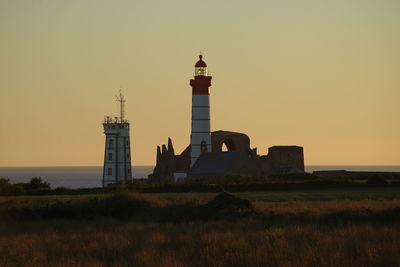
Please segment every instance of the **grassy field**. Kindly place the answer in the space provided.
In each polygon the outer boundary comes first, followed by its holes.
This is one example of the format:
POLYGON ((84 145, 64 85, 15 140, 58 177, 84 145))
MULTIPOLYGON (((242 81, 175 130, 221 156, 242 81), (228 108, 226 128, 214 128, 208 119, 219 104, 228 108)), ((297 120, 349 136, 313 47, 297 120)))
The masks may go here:
MULTIPOLYGON (((226 210, 204 209, 209 201, 218 194, 212 193, 175 193, 134 195, 126 201, 138 199, 144 204, 130 216, 119 219, 104 215, 93 218, 87 218, 82 215, 68 219, 55 216, 50 219, 23 217, 17 220, 12 218, 3 217, 0 223, 0 266, 354 266, 400 266, 400 191, 383 188, 371 188, 367 190, 336 190, 235 193, 238 197, 250 200, 251 204, 250 213, 227 213, 226 210), (218 216, 207 216, 216 211, 218 216), (188 212, 197 209, 197 214, 188 212)), ((83 195, 79 196, 42 196, 0 197, 0 213, 12 207, 25 211, 26 207, 34 207, 32 211, 40 211, 58 203, 68 203, 74 207, 80 207, 81 203, 93 203, 93 197, 107 201, 110 196, 104 195, 83 195)), ((100 210, 97 205, 109 202, 96 202, 96 209, 100 210)))
MULTIPOLYGON (((400 187, 373 187, 369 188, 351 188, 308 190, 275 191, 253 192, 235 192, 234 194, 239 197, 248 199, 252 201, 281 202, 294 201, 328 201, 351 200, 362 200, 366 199, 385 200, 391 200, 400 199, 400 187)), ((82 195, 61 195, 21 196, 0 196, 0 206, 4 203, 12 204, 32 202, 41 203, 45 203, 57 201, 80 201, 92 197, 102 197, 107 196, 104 194, 86 194, 82 195)), ((205 202, 218 194, 211 192, 197 192, 195 193, 143 193, 142 196, 149 197, 153 199, 175 203, 180 203, 188 201, 196 201, 205 202)))
MULTIPOLYGON (((252 201, 278 202, 297 201, 328 201, 351 200, 362 200, 366 199, 387 200, 391 200, 400 199, 400 187, 391 188, 383 187, 376 187, 374 188, 359 188, 312 190, 301 190, 281 191, 259 192, 235 192, 234 194, 239 197, 248 199, 252 201)), ((191 200, 207 201, 218 194, 216 193, 148 193, 147 195, 156 198, 173 202, 179 202, 191 200)))
POLYGON ((297 225, 282 227, 269 227, 262 221, 248 219, 232 222, 225 221, 167 224, 152 223, 144 224, 116 221, 66 221, 15 223, 0 223, 0 266, 179 266, 399 266, 400 230, 397 226, 345 225, 335 226, 307 225, 297 225))

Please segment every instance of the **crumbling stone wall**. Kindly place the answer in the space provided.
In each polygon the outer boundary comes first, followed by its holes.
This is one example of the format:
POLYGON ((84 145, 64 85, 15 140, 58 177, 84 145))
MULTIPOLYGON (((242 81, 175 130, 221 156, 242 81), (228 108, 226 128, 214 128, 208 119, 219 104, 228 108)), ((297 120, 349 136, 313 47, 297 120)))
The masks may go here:
POLYGON ((250 139, 246 134, 224 131, 212 132, 212 152, 203 154, 190 171, 190 145, 179 155, 175 155, 174 149, 170 137, 168 140, 168 146, 164 145, 157 147, 157 163, 154 169, 153 174, 149 176, 151 182, 170 182, 174 181, 174 172, 187 172, 190 176, 197 175, 200 177, 206 176, 237 175, 259 175, 263 176, 273 173, 297 173, 304 172, 304 163, 303 148, 298 146, 275 146, 268 148, 268 155, 258 155, 256 149, 250 149, 250 139), (222 145, 226 143, 229 153, 222 152, 222 145))
POLYGON ((303 148, 298 146, 273 146, 268 149, 268 153, 267 158, 272 172, 276 173, 299 172, 304 172, 304 161, 303 148))
POLYGON ((163 182, 172 182, 174 179, 173 175, 175 168, 175 154, 171 139, 168 137, 168 147, 164 144, 162 145, 162 149, 157 145, 157 152, 156 165, 153 171, 153 174, 149 176, 150 183, 163 182))

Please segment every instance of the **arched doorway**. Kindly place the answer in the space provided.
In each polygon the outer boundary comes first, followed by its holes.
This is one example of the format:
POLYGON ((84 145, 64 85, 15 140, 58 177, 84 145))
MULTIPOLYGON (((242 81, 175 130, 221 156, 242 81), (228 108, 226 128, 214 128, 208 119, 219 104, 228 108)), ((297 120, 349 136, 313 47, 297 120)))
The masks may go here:
POLYGON ((225 143, 222 143, 222 146, 221 151, 223 152, 227 152, 228 150, 228 149, 225 143))
POLYGON ((236 149, 236 147, 234 141, 230 138, 228 138, 224 140, 221 145, 221 151, 224 152, 231 151, 235 151, 236 149))
POLYGON ((239 133, 233 132, 221 131, 217 131, 212 133, 211 138, 212 152, 220 152, 243 151, 249 151, 250 149, 250 140, 247 135, 239 133))

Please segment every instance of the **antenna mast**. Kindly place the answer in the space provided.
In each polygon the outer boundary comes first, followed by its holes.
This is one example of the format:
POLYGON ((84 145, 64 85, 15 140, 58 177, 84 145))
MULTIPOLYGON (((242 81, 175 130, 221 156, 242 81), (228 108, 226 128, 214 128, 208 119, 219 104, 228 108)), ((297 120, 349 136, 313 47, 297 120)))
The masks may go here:
POLYGON ((120 91, 119 96, 116 96, 116 101, 120 102, 120 123, 124 123, 124 104, 126 101, 126 100, 122 94, 120 89, 120 91))

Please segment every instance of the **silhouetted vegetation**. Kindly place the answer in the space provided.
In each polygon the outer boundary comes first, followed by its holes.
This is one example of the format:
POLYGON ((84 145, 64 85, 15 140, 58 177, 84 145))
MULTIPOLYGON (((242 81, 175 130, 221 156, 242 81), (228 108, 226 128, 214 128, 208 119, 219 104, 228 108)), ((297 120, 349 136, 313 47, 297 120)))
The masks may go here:
POLYGON ((23 188, 17 185, 13 184, 10 183, 9 180, 10 179, 0 178, 0 195, 6 196, 7 195, 17 195, 22 193, 23 192, 23 188))
POLYGON ((308 225, 276 226, 272 227, 260 220, 244 219, 235 222, 219 221, 168 224, 160 223, 140 224, 122 221, 69 221, 17 223, 2 223, 0 229, 0 266, 195 266, 356 266, 399 266, 400 232, 398 225, 386 226, 356 225, 324 226, 308 225))
POLYGON ((205 214, 209 215, 214 216, 214 219, 218 218, 219 219, 229 219, 227 218, 233 219, 239 217, 243 217, 255 214, 255 212, 249 200, 240 198, 234 195, 230 194, 226 192, 222 192, 212 199, 207 204, 203 206, 205 209, 205 214))
POLYGON ((44 205, 39 205, 30 203, 20 204, 5 208, 0 209, 0 218, 5 219, 30 220, 45 219, 83 219, 112 218, 116 219, 133 218, 143 221, 180 221, 222 219, 233 219, 253 214, 252 206, 248 200, 239 198, 226 192, 220 194, 206 204, 201 204, 197 202, 186 202, 178 204, 163 205, 153 199, 147 199, 138 193, 118 192, 108 196, 102 197, 91 197, 81 201, 72 202, 70 201, 57 201, 49 202, 44 205))
MULTIPOLYGON (((188 199, 183 201, 173 202, 135 193, 125 192, 119 192, 109 195, 88 197, 75 201, 50 198, 51 202, 40 199, 36 201, 26 201, 0 206, 0 219, 5 220, 37 220, 60 219, 81 219, 88 220, 105 218, 120 219, 128 219, 141 222, 171 222, 221 220, 235 220, 243 218, 263 219, 270 224, 273 223, 277 225, 307 223, 316 223, 322 225, 344 223, 400 223, 400 200, 389 202, 375 201, 373 208, 369 206, 362 208, 354 201, 354 207, 346 205, 340 206, 337 202, 335 208, 327 211, 312 212, 300 211, 297 207, 286 209, 283 213, 278 207, 282 204, 269 204, 258 201, 255 206, 248 200, 226 192, 219 193, 207 202, 188 199)), ((327 205, 316 201, 317 205, 327 205)))
MULTIPOLYGON (((395 200, 374 200, 368 199, 325 201, 286 201, 276 202, 256 200, 270 193, 248 193, 234 194, 223 192, 218 194, 204 193, 178 194, 139 194, 126 191, 108 195, 82 196, 60 196, 2 197, 0 203, 0 266, 189 266, 346 266, 350 264, 356 266, 397 266, 399 261, 400 215, 400 196, 395 200), (242 196, 253 197, 251 202, 242 196), (171 195, 177 197, 172 202, 171 195)), ((274 192, 274 197, 280 193, 274 192)))
POLYGON ((17 195, 33 193, 37 192, 38 193, 43 193, 50 190, 50 184, 42 180, 42 178, 38 177, 34 177, 30 179, 30 182, 26 183, 21 183, 11 184, 9 180, 10 179, 0 178, 0 195, 17 195))
POLYGON ((242 182, 237 182, 240 179, 232 180, 228 177, 221 177, 212 183, 209 183, 206 178, 203 182, 201 179, 195 180, 190 180, 183 182, 172 184, 138 184, 130 186, 122 185, 120 188, 132 189, 138 192, 147 193, 188 192, 220 192, 222 189, 230 192, 250 192, 265 191, 288 190, 324 189, 345 188, 362 188, 380 186, 399 186, 399 183, 387 184, 381 184, 379 185, 366 183, 365 181, 361 182, 358 181, 344 180, 322 179, 316 178, 312 180, 297 180, 299 181, 291 180, 265 180, 256 182, 253 180, 249 179, 242 182))
POLYGON ((386 186, 388 185, 388 181, 384 178, 381 176, 372 176, 368 178, 367 183, 368 185, 377 186, 386 186))
POLYGON ((224 190, 231 192, 249 192, 266 191, 289 190, 325 189, 346 188, 390 187, 400 187, 400 182, 392 177, 397 177, 390 173, 386 176, 383 174, 367 174, 354 178, 334 176, 334 177, 319 176, 307 173, 302 173, 298 174, 275 174, 268 176, 243 176, 237 175, 210 177, 189 178, 183 182, 170 182, 147 184, 140 183, 133 181, 132 183, 124 185, 118 184, 112 184, 105 188, 94 188, 72 189, 61 187, 51 189, 49 184, 38 177, 34 177, 27 183, 18 183, 14 184, 10 183, 9 179, 0 178, 0 195, 70 195, 93 194, 102 194, 123 191, 131 191, 145 193, 191 192, 220 192, 224 190))

